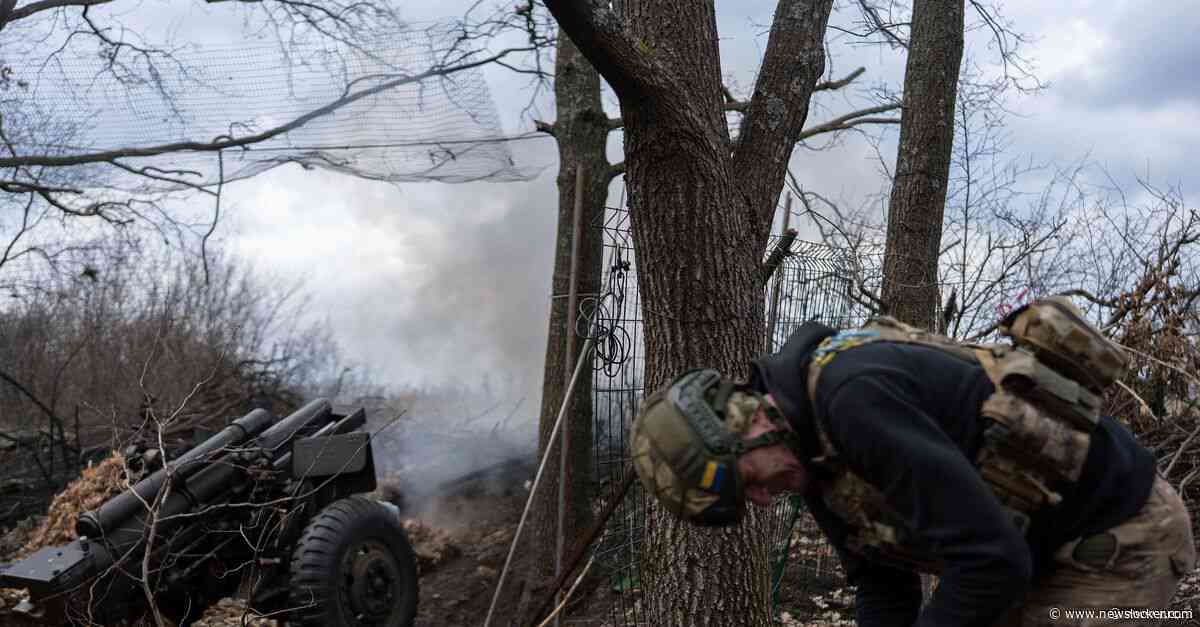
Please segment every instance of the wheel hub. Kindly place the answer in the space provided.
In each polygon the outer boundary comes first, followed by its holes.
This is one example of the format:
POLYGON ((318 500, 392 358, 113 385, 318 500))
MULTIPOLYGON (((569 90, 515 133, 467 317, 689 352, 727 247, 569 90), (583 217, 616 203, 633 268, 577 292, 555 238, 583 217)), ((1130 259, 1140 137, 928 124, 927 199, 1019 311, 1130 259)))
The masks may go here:
POLYGON ((400 567, 391 553, 380 542, 368 540, 351 547, 343 559, 344 580, 342 588, 343 598, 350 613, 359 625, 385 624, 393 609, 394 603, 399 592, 402 579, 400 567))

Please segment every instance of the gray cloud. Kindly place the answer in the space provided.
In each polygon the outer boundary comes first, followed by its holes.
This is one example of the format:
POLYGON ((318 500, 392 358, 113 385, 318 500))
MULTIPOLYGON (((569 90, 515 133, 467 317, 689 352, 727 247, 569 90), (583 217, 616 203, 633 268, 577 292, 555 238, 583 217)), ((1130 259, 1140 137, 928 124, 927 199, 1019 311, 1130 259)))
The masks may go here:
MULTIPOLYGON (((1069 94, 1095 108, 1134 106, 1140 108, 1153 108, 1185 101, 1195 101, 1200 95, 1200 73, 1194 68, 1200 56, 1200 15, 1190 3, 1167 2, 1150 4, 1132 3, 1107 13, 1093 12, 1086 18, 1095 30, 1099 45, 1096 55, 1087 61, 1090 67, 1060 77, 1056 85, 1056 91, 1069 94)), ((1053 31, 1048 31, 1045 36, 1053 36, 1053 31)))

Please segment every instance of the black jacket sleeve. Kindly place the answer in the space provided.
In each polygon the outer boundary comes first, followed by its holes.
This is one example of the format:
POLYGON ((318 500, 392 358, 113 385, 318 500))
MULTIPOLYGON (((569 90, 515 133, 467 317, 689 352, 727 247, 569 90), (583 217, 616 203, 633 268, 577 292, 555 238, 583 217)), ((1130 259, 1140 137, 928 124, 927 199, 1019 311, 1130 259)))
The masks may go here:
POLYGON ((860 557, 845 550, 845 540, 848 530, 843 522, 828 510, 817 494, 806 496, 806 506, 838 554, 846 574, 848 583, 857 587, 856 604, 856 622, 859 627, 911 627, 917 619, 922 601, 919 576, 915 573, 865 561, 860 557))
MULTIPOLYGON (((817 389, 816 419, 822 421, 841 456, 854 472, 883 491, 888 504, 895 509, 910 530, 944 561, 945 569, 937 590, 915 624, 921 627, 987 627, 1027 593, 1032 575, 1032 560, 1027 543, 961 449, 946 434, 922 406, 916 374, 897 368, 879 368, 839 377, 822 375, 822 385, 817 389)), ((883 571, 859 580, 859 616, 874 621, 881 614, 895 610, 896 595, 884 589, 895 576, 883 571)), ((865 625, 894 624, 887 622, 860 622, 865 625)))

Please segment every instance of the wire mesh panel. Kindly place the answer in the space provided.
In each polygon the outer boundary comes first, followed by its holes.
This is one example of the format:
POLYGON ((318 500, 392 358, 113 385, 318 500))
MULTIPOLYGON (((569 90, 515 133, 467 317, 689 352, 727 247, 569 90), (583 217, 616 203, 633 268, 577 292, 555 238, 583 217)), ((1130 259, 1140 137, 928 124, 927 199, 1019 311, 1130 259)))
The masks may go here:
MULTIPOLYGON (((799 326, 812 319, 838 329, 855 326, 863 322, 866 313, 849 297, 852 288, 851 271, 851 259, 847 253, 825 245, 797 240, 791 247, 792 252, 776 270, 768 287, 768 312, 772 309, 772 300, 777 301, 774 329, 768 329, 769 341, 767 347, 770 352, 777 351, 799 326)), ((768 325, 773 316, 768 315, 768 325)))
MULTIPOLYGON (((585 332, 598 339, 593 378, 595 480, 598 487, 598 508, 614 498, 629 472, 628 429, 642 396, 645 355, 633 249, 626 210, 608 209, 603 223, 592 227, 603 229, 606 271, 602 293, 582 303, 585 332)), ((766 307, 771 308, 774 300, 774 328, 766 333, 766 347, 776 350, 798 326, 812 319, 837 327, 853 325, 865 316, 850 300, 849 257, 840 251, 818 244, 796 241, 792 254, 784 258, 767 287, 766 307)), ((594 559, 613 595, 608 625, 646 625, 648 620, 641 605, 641 578, 638 555, 646 520, 641 485, 635 481, 597 542, 594 559)), ((811 526, 796 526, 797 521, 812 521, 801 513, 800 499, 783 496, 777 500, 767 524, 771 545, 773 598, 777 600, 781 583, 788 572, 799 576, 801 587, 818 578, 840 578, 831 549, 811 526), (802 560, 799 571, 788 571, 789 554, 802 560), (806 532, 798 538, 795 528, 806 532)))
MULTIPOLYGON (((593 376, 594 456, 600 501, 609 503, 632 469, 629 465, 628 431, 642 394, 645 362, 640 304, 633 263, 634 259, 626 210, 608 209, 602 225, 606 266, 602 291, 593 302, 582 303, 593 320, 593 337, 597 337, 593 376)), ((641 541, 645 520, 640 483, 635 481, 608 523, 596 546, 595 560, 606 576, 605 582, 614 594, 610 620, 617 625, 639 625, 645 622, 638 603, 641 578, 637 563, 637 548, 641 541)))

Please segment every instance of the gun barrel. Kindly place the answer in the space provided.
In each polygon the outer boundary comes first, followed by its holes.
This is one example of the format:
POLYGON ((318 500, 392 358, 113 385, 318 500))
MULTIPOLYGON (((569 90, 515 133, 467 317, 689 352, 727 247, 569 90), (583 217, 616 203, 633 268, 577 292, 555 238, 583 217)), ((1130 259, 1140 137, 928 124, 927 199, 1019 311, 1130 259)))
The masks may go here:
MULTIPOLYGON (((364 408, 360 408, 333 422, 327 424, 316 431, 309 437, 319 437, 342 434, 357 430, 365 425, 366 415, 364 408)), ((291 464, 292 453, 290 450, 276 458, 273 466, 276 470, 289 468, 291 464)))
POLYGON ((255 441, 255 445, 274 454, 296 437, 309 435, 313 431, 322 426, 330 419, 332 412, 332 405, 328 399, 319 398, 311 401, 293 413, 272 426, 257 437, 255 441))
MULTIPOLYGON (((97 538, 109 533, 134 514, 144 509, 144 502, 153 502, 169 474, 166 467, 150 475, 129 489, 106 502, 99 509, 81 514, 77 520, 76 531, 81 536, 97 538)), ((168 465, 177 477, 187 476, 204 466, 200 462, 206 461, 214 454, 229 446, 237 445, 258 434, 271 425, 275 418, 266 410, 256 409, 231 424, 204 442, 188 451, 168 465)))

